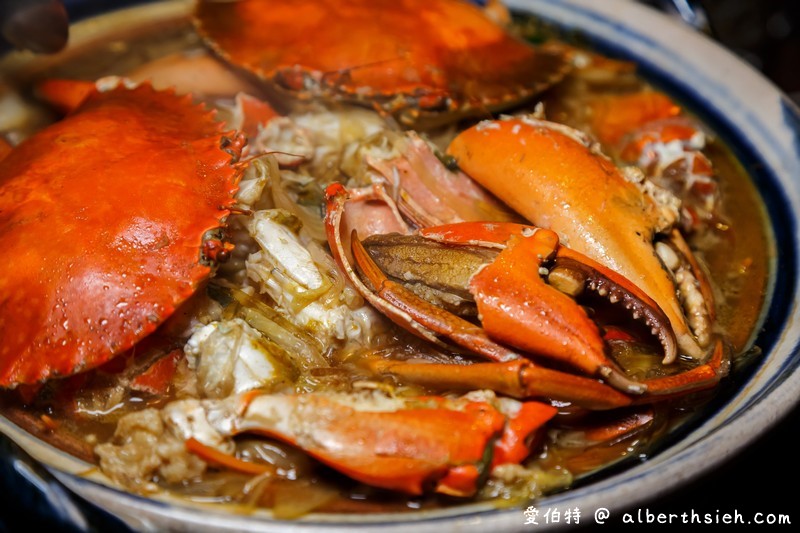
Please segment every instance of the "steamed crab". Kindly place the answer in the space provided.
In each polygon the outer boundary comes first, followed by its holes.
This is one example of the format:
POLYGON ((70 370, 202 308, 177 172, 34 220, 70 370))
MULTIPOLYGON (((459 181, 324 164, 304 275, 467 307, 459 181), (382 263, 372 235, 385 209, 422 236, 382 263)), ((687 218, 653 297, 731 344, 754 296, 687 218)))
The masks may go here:
POLYGON ((214 234, 232 207, 240 168, 236 162, 243 146, 243 137, 235 132, 225 133, 209 112, 191 103, 190 99, 156 91, 145 84, 135 89, 119 88, 90 94, 76 112, 17 146, 4 158, 0 173, 1 244, 16 258, 17 268, 6 269, 0 278, 2 319, 0 323, 0 386, 25 385, 89 370, 125 351, 156 329, 210 274, 213 261, 227 254, 224 243, 214 234), (87 234, 87 224, 104 230, 87 234), (163 194, 165 183, 171 194, 163 194))
POLYGON ((561 79, 571 67, 568 54, 563 51, 534 47, 513 36, 477 6, 458 0, 427 1, 423 0, 349 0, 333 3, 315 0, 301 0, 277 4, 256 0, 246 0, 233 3, 199 1, 195 21, 198 29, 217 53, 230 63, 242 67, 268 83, 268 87, 302 99, 321 97, 328 99, 363 103, 397 116, 405 124, 438 123, 506 108, 530 98, 561 79), (314 35, 314 43, 298 41, 297 35, 314 35))

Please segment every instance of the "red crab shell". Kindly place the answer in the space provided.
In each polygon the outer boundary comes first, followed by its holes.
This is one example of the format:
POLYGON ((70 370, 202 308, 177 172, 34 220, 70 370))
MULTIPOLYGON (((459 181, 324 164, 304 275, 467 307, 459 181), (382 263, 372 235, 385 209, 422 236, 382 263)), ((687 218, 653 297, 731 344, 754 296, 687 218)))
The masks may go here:
POLYGON ((564 52, 533 47, 513 36, 486 16, 481 9, 463 0, 345 0, 338 1, 306 0, 273 1, 241 0, 236 2, 199 1, 196 10, 196 25, 218 53, 230 63, 243 67, 265 80, 301 95, 323 96, 378 105, 390 113, 398 112, 405 123, 415 123, 422 111, 443 112, 452 116, 482 114, 489 110, 501 109, 529 98, 562 78, 571 67, 564 52))
POLYGON ((8 387, 76 373, 97 367, 150 333, 174 311, 175 307, 192 294, 212 268, 201 259, 205 233, 220 226, 234 200, 239 172, 234 164, 244 144, 241 135, 226 136, 211 113, 193 104, 190 99, 143 85, 135 89, 118 88, 105 93, 93 92, 75 113, 31 137, 8 154, 0 166, 0 247, 7 257, 0 278, 0 386, 8 387))

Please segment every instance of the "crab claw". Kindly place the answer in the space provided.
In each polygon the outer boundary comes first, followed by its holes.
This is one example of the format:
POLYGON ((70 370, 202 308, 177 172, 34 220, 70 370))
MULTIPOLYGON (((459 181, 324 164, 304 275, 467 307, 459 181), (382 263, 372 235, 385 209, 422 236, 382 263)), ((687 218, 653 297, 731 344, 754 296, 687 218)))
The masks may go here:
MULTIPOLYGON (((446 244, 505 248, 509 240, 530 237, 539 244, 534 246, 535 259, 522 255, 516 259, 521 264, 508 266, 524 271, 533 259, 540 268, 543 258, 551 257, 549 268, 541 270, 549 285, 568 296, 576 297, 589 289, 613 304, 620 304, 629 312, 633 319, 642 321, 660 341, 666 358, 674 358, 677 351, 677 342, 666 317, 655 301, 627 279, 586 256, 558 243, 558 237, 550 231, 514 223, 475 222, 462 224, 449 224, 418 230, 421 236, 446 244)), ((506 279, 511 279, 516 273, 512 270, 496 273, 506 279)))
MULTIPOLYGON (((591 376, 601 377, 620 390, 633 394, 645 393, 646 386, 628 378, 606 354, 606 348, 598 327, 572 298, 584 290, 594 291, 624 305, 661 334, 668 350, 675 345, 663 313, 647 298, 641 299, 625 287, 631 287, 629 282, 589 260, 581 263, 579 254, 564 251, 559 258, 557 236, 551 231, 511 225, 511 229, 521 228, 530 235, 512 234, 506 247, 492 260, 480 266, 469 276, 468 290, 476 305, 480 326, 446 312, 386 276, 374 260, 378 258, 394 277, 413 281, 416 277, 414 270, 403 261, 399 267, 389 264, 380 257, 383 253, 374 251, 380 240, 372 237, 363 244, 353 237, 351 243, 354 260, 363 276, 381 299, 411 316, 414 322, 466 349, 496 361, 509 361, 521 356, 516 350, 566 364, 591 376), (565 293, 544 281, 543 273, 561 285, 579 284, 566 288, 571 294, 565 293), (368 254, 364 244, 374 252, 368 254)), ((501 227, 505 224, 462 223, 425 230, 422 235, 451 233, 455 227, 468 232, 473 228, 485 234, 484 226, 501 227)), ((406 255, 396 245, 399 240, 414 245, 414 237, 403 239, 395 237, 389 254, 406 255)), ((421 245, 429 247, 429 253, 436 253, 433 240, 421 245)))
POLYGON ((628 378, 606 355, 606 348, 596 325, 570 295, 547 284, 541 275, 558 280, 561 285, 569 284, 569 292, 583 291, 582 285, 592 289, 616 302, 622 300, 626 306, 647 317, 648 325, 661 334, 667 354, 674 349, 675 343, 661 310, 650 301, 637 298, 629 282, 603 268, 597 269, 592 261, 582 261, 581 255, 574 252, 557 254, 559 238, 550 230, 536 229, 529 237, 513 236, 494 261, 482 269, 471 278, 470 289, 475 298, 482 325, 489 336, 503 343, 533 354, 552 357, 592 375, 605 378, 614 386, 629 393, 639 394, 646 390, 645 386, 628 378), (555 256, 551 269, 545 268, 545 261, 555 256))
POLYGON ((445 398, 441 397, 393 398, 369 394, 332 394, 274 395, 255 392, 222 400, 208 400, 194 404, 179 401, 167 407, 187 441, 187 449, 211 463, 255 474, 259 465, 239 460, 219 450, 220 443, 236 435, 247 433, 264 435, 292 444, 341 473, 372 486, 418 495, 430 490, 453 496, 472 496, 494 462, 518 461, 524 459, 528 450, 521 443, 557 412, 553 407, 533 402, 518 404, 518 413, 526 414, 527 420, 505 415, 498 406, 480 397, 445 398), (497 458, 493 461, 495 443, 501 444, 497 458))
MULTIPOLYGON (((447 151, 455 157, 461 169, 534 224, 555 231, 570 248, 591 258, 628 279, 653 299, 667 316, 681 352, 700 361, 710 349, 712 341, 713 305, 707 280, 678 231, 672 229, 677 217, 676 200, 669 193, 646 182, 634 183, 606 158, 579 132, 558 124, 530 119, 512 119, 481 123, 455 138, 447 151)), ((676 351, 666 351, 664 363, 675 361, 676 351)))
POLYGON ((521 352, 549 358, 608 381, 611 385, 627 393, 640 394, 646 391, 646 385, 629 379, 606 355, 606 347, 597 326, 571 297, 545 281, 543 273, 550 275, 546 267, 553 267, 553 279, 564 285, 565 273, 582 286, 579 292, 586 288, 621 303, 659 332, 666 350, 674 349, 675 343, 663 314, 654 303, 625 279, 577 253, 562 248, 554 232, 508 223, 463 223, 424 229, 419 236, 391 236, 385 261, 374 247, 386 243, 386 238, 372 237, 363 244, 352 234, 348 243, 343 239, 341 225, 347 191, 336 183, 328 188, 327 231, 334 256, 362 295, 390 319, 418 336, 441 345, 455 345, 495 362, 507 362, 522 358, 521 352), (443 274, 441 282, 433 280, 433 285, 462 285, 454 292, 467 293, 474 300, 481 323, 477 325, 445 310, 426 288, 423 295, 394 280, 414 281, 419 276, 410 265, 422 265, 426 274, 443 274), (391 279, 383 272, 395 270, 391 279), (485 245, 479 252, 474 244, 485 245))

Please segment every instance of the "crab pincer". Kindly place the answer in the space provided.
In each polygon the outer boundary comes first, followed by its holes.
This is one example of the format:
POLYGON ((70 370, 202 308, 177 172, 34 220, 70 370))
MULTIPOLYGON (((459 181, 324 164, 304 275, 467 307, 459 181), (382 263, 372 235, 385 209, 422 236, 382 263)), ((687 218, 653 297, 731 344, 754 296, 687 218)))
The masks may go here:
POLYGON ((558 286, 559 274, 553 275, 553 287, 546 282, 551 270, 575 274, 583 289, 605 295, 639 316, 660 334, 666 350, 675 343, 662 312, 654 303, 626 279, 560 245, 554 232, 511 223, 460 223, 421 229, 418 235, 373 236, 360 243, 356 235, 342 235, 342 219, 348 192, 338 183, 328 188, 327 230, 334 256, 363 296, 390 319, 424 339, 494 361, 496 371, 508 377, 482 380, 470 367, 446 369, 444 365, 422 364, 416 366, 398 362, 372 362, 373 369, 431 383, 449 372, 453 379, 446 379, 455 389, 460 375, 466 387, 488 386, 516 397, 547 396, 600 409, 630 404, 631 400, 626 394, 638 395, 646 391, 646 385, 629 378, 609 357, 599 330, 586 311, 558 286), (466 298, 475 310, 456 311, 461 317, 448 310, 454 299, 466 298), (604 380, 623 393, 591 379, 560 371, 565 366, 604 380), (523 354, 553 362, 557 368, 540 368, 523 354), (425 289, 414 286, 425 277, 425 289), (425 262, 438 264, 432 268, 424 268, 425 262))
POLYGON ((678 349, 665 352, 664 363, 674 362, 679 352, 701 362, 714 348, 714 303, 708 281, 697 260, 675 225, 680 207, 679 202, 673 195, 649 182, 639 173, 621 171, 582 133, 562 125, 540 120, 517 118, 507 120, 487 121, 461 133, 447 148, 463 171, 496 195, 533 224, 553 230, 570 247, 628 279, 657 303, 667 316, 678 342, 678 349))
POLYGON ((228 451, 233 447, 229 439, 237 435, 252 434, 274 438, 296 446, 328 466, 354 479, 373 486, 415 495, 430 491, 464 498, 474 495, 493 467, 499 464, 519 463, 531 452, 526 443, 557 411, 551 406, 536 402, 527 402, 501 401, 490 393, 456 398, 432 397, 398 398, 379 395, 348 395, 332 393, 310 393, 299 395, 281 395, 253 391, 221 400, 175 402, 168 407, 167 419, 178 427, 173 430, 185 438, 188 450, 214 465, 253 474, 266 465, 240 460, 228 451))

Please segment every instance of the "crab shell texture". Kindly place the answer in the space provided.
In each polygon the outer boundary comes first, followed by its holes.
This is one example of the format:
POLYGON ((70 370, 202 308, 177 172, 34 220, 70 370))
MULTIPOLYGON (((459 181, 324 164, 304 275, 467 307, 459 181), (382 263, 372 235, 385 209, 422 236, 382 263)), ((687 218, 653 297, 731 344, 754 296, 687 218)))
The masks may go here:
POLYGON ((609 160, 592 151, 567 128, 547 122, 520 119, 484 122, 462 133, 447 148, 462 170, 534 224, 555 231, 568 246, 626 277, 658 303, 669 319, 682 350, 693 357, 700 358, 704 352, 690 333, 681 305, 676 296, 675 284, 660 262, 653 247, 654 237, 659 227, 663 226, 657 205, 624 177, 618 168, 609 160))
POLYGON ((500 109, 525 100, 563 77, 571 66, 564 53, 535 48, 512 36, 485 15, 481 9, 463 0, 347 0, 335 1, 313 0, 212 2, 200 0, 196 10, 196 26, 222 58, 284 88, 302 95, 313 93, 315 89, 327 96, 344 100, 379 104, 406 123, 416 123, 421 111, 427 110, 462 116, 500 109))
POLYGON ((90 370, 130 347, 150 333, 174 311, 175 307, 192 294, 212 268, 201 259, 205 233, 220 226, 234 200, 239 172, 234 164, 244 144, 241 135, 226 135, 209 111, 171 92, 157 92, 147 84, 134 89, 120 88, 91 94, 76 112, 27 139, 7 155, 0 166, 0 246, 10 259, 0 275, 0 387, 11 387, 90 370))

